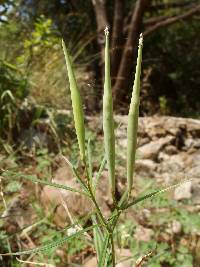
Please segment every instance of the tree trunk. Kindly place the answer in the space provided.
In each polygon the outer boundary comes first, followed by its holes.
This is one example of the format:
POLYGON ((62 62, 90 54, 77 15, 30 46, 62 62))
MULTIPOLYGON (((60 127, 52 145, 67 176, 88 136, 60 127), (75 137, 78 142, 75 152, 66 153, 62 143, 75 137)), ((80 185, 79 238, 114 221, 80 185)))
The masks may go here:
POLYGON ((131 71, 133 63, 133 53, 134 49, 136 46, 141 27, 142 22, 144 13, 148 5, 150 4, 151 0, 137 0, 132 16, 131 21, 131 25, 128 32, 128 36, 123 52, 121 61, 117 75, 117 79, 115 84, 114 87, 114 99, 116 103, 120 106, 126 97, 128 92, 128 87, 131 74, 131 71))
POLYGON ((115 83, 119 65, 120 65, 121 56, 122 52, 123 40, 123 29, 122 24, 123 26, 124 12, 124 5, 123 1, 119 0, 115 0, 114 12, 113 23, 112 35, 111 50, 112 54, 111 55, 111 63, 112 81, 113 85, 115 83))
POLYGON ((92 2, 94 9, 96 19, 97 27, 97 41, 100 48, 101 54, 100 64, 101 66, 104 61, 104 30, 106 26, 109 26, 108 23, 105 0, 92 0, 92 2))

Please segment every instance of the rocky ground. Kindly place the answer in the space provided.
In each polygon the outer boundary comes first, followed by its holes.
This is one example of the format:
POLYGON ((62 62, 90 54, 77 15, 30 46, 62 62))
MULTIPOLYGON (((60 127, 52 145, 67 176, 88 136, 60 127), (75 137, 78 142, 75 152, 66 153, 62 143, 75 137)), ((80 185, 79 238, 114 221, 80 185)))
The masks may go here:
MULTIPOLYGON (((177 201, 188 200, 191 204, 185 207, 195 212, 199 212, 200 208, 200 120, 170 117, 147 117, 139 119, 138 138, 138 144, 135 179, 136 184, 149 179, 155 182, 161 187, 171 185, 187 179, 190 180, 174 190, 171 197, 177 201)), ((91 203, 85 198, 77 194, 66 191, 59 191, 46 185, 38 195, 45 210, 48 211, 52 204, 56 206, 56 210, 54 216, 54 222, 60 227, 66 226, 66 221, 69 221, 69 215, 66 209, 69 209, 73 216, 77 216, 85 214, 91 209, 91 203), (68 205, 63 205, 64 202, 68 205)), ((123 190, 126 181, 125 176, 126 141, 127 116, 115 116, 116 126, 116 136, 119 167, 117 169, 118 184, 119 190, 123 190)), ((54 182, 65 184, 73 187, 77 186, 73 178, 73 174, 67 165, 58 158, 57 168, 54 173, 53 178, 54 182)), ((104 170, 98 192, 98 200, 105 215, 109 214, 110 197, 109 196, 107 182, 107 174, 104 170)), ((153 232, 152 228, 139 223, 134 235, 136 239, 146 241, 152 240, 153 232)), ((99 118, 95 117, 88 117, 87 122, 90 129, 94 130, 100 143, 103 142, 102 129, 102 124, 99 118)), ((181 233, 181 227, 180 222, 174 220, 170 231, 181 233)), ((91 267, 96 266, 95 259, 93 258, 86 263, 85 267, 91 267)), ((150 211, 144 208, 139 215, 150 217, 150 211)), ((130 267, 130 260, 120 265, 117 267, 130 267)), ((130 211, 129 218, 135 219, 134 215, 130 211)), ((129 255, 130 251, 124 250, 123 253, 129 255)), ((133 196, 138 193, 136 189, 133 194, 133 196)))
MULTIPOLYGON (((200 120, 170 117, 148 117, 139 119, 138 140, 135 180, 137 184, 140 180, 151 179, 155 181, 161 186, 168 186, 184 180, 190 180, 174 190, 172 194, 172 198, 178 201, 185 200, 191 200, 191 204, 189 208, 198 211, 200 203, 200 120)), ((122 163, 125 159, 126 151, 126 140, 127 116, 116 116, 114 121, 119 125, 116 130, 117 142, 117 152, 122 163)), ((59 206, 54 220, 60 225, 66 222, 67 216, 64 210, 61 200, 58 196, 58 192, 47 186, 42 193, 42 200, 46 207, 52 198, 59 206)), ((80 215, 87 212, 90 208, 90 203, 85 199, 79 196, 64 191, 62 195, 73 214, 80 215)), ((107 189, 106 170, 103 174, 101 183, 98 193, 100 204, 105 213, 109 214, 109 199, 107 189)), ((72 175, 69 170, 68 166, 64 165, 55 172, 54 181, 67 184, 71 183, 72 175)), ((138 240, 149 241, 152 237, 153 233, 152 229, 139 226, 136 231, 135 236, 138 240)), ((100 141, 102 140, 102 133, 101 124, 98 118, 88 118, 88 124, 90 128, 95 130, 100 141)), ((123 188, 125 182, 124 177, 124 170, 122 166, 117 169, 118 179, 118 186, 123 188)), ((175 220, 172 226, 172 231, 179 232, 181 227, 179 222, 175 220)), ((95 259, 91 258, 86 265, 90 267, 96 266, 95 259)), ((117 265, 123 267, 130 266, 130 261, 117 265)), ((131 254, 123 250, 125 254, 131 254)))
MULTIPOLYGON (((187 179, 191 179, 193 180, 175 191, 175 199, 179 200, 191 198, 194 204, 200 204, 200 133, 200 121, 198 120, 172 117, 145 117, 139 119, 138 136, 138 145, 136 165, 136 179, 151 178, 166 185, 172 184, 175 182, 187 179)), ((126 160, 126 146, 127 142, 126 138, 127 120, 127 116, 116 116, 115 120, 119 126, 116 128, 117 144, 117 152, 122 160, 126 160)), ((91 118, 89 124, 91 128, 100 130, 99 125, 98 118, 95 119, 91 118)))

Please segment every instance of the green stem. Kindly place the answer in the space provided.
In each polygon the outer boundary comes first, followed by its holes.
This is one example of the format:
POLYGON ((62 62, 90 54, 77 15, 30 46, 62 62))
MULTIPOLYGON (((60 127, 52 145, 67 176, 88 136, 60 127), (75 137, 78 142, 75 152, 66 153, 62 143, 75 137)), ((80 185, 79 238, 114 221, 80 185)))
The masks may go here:
POLYGON ((97 212, 97 214, 101 222, 106 228, 107 230, 107 223, 99 207, 97 202, 96 201, 93 191, 92 186, 90 180, 90 178, 87 166, 86 160, 83 161, 83 162, 85 166, 86 172, 87 185, 88 189, 89 192, 92 200, 96 208, 97 212))
POLYGON ((112 254, 111 252, 112 256, 112 267, 115 267, 115 249, 114 244, 113 233, 112 233, 110 238, 111 240, 111 248, 112 254))
POLYGON ((106 229, 110 236, 111 244, 111 251, 112 263, 112 267, 115 267, 115 251, 113 235, 113 231, 115 227, 118 220, 119 216, 121 212, 120 213, 117 209, 117 214, 116 219, 115 217, 111 223, 111 228, 110 226, 106 221, 97 203, 94 195, 92 186, 89 173, 87 166, 86 160, 83 161, 83 162, 85 166, 86 173, 87 185, 88 190, 92 200, 96 208, 97 212, 97 214, 101 222, 106 229))

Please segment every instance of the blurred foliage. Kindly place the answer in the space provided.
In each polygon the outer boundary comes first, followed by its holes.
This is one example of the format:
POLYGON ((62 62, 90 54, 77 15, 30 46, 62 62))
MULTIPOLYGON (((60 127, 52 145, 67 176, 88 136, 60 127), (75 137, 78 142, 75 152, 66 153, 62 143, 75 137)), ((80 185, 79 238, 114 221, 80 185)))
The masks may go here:
POLYGON ((13 139, 12 132, 12 128, 17 127, 18 119, 18 110, 21 105, 23 100, 27 97, 28 93, 28 82, 26 77, 18 70, 16 66, 2 60, 0 60, 0 136, 7 139, 9 142, 13 139))
MULTIPOLYGON (((163 114, 163 101, 159 101, 165 99, 167 106, 165 105, 166 113, 175 115, 188 117, 192 116, 197 117, 200 115, 199 111, 200 101, 200 77, 199 75, 200 63, 198 50, 200 45, 200 39, 196 37, 200 35, 200 20, 196 20, 189 23, 184 23, 177 24, 165 29, 165 28, 155 33, 147 39, 144 48, 144 68, 151 68, 151 74, 149 78, 150 87, 149 90, 148 101, 155 103, 155 107, 151 106, 147 113, 152 114, 156 112, 160 109, 163 114)), ((145 103, 142 103, 142 105, 145 111, 145 103)))
MULTIPOLYGON (((100 100, 101 80, 100 71, 98 67, 100 55, 96 40, 97 38, 95 16, 91 0, 83 1, 65 1, 12 0, 14 1, 4 0, 0 2, 1 11, 0 17, 4 22, 0 24, 0 36, 1 40, 0 47, 0 58, 10 62, 24 71, 28 77, 31 86, 30 95, 34 97, 37 103, 62 109, 67 108, 70 100, 66 88, 66 75, 60 43, 61 36, 64 38, 76 63, 76 72, 88 112, 98 112, 99 102, 97 106, 95 101, 100 100)), ((145 39, 143 68, 144 72, 143 97, 141 103, 141 113, 150 115, 156 113, 185 116, 199 117, 200 93, 199 89, 200 83, 199 67, 200 63, 198 49, 200 42, 199 36, 200 32, 200 21, 198 15, 192 19, 181 21, 168 27, 164 27, 154 32, 145 39), (164 102, 161 100, 165 100, 167 106, 163 107, 164 102), (150 74, 146 78, 146 72, 150 74)), ((144 21, 150 18, 156 18, 179 15, 185 12, 184 7, 169 8, 175 2, 162 0, 158 1, 153 0, 151 9, 145 13, 144 21), (165 8, 155 9, 156 5, 166 5, 165 8)), ((106 7, 109 23, 112 27, 112 16, 114 9, 114 0, 109 0, 106 7)), ((124 12, 128 20, 134 2, 127 0, 124 4, 124 12)), ((124 34, 123 43, 126 39, 124 34)))

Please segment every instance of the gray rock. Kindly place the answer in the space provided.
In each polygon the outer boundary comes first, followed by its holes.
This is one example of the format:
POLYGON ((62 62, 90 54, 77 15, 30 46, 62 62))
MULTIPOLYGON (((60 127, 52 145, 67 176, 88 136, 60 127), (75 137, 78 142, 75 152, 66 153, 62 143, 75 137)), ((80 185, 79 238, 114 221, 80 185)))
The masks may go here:
POLYGON ((174 199, 177 200, 191 199, 191 201, 195 204, 200 204, 200 180, 198 179, 194 179, 192 180, 187 182, 180 186, 175 189, 174 194, 174 199))
POLYGON ((199 179, 195 179, 193 182, 192 187, 192 202, 195 204, 200 204, 200 181, 199 179))
POLYGON ((190 178, 200 178, 200 165, 196 166, 195 166, 190 169, 189 170, 187 173, 187 174, 189 177, 190 178))
POLYGON ((181 185, 175 189, 174 194, 174 199, 177 200, 191 199, 192 195, 192 181, 188 181, 188 182, 181 185))
POLYGON ((176 147, 172 145, 169 145, 165 147, 165 153, 169 155, 177 154, 178 152, 177 148, 176 147))
POLYGON ((153 161, 149 159, 144 159, 140 160, 136 160, 135 170, 137 174, 139 174, 143 176, 154 176, 154 172, 155 172, 157 167, 157 163, 156 163, 153 161))
POLYGON ((141 158, 145 159, 149 159, 156 160, 158 156, 159 153, 164 146, 171 143, 174 138, 175 137, 169 136, 165 136, 167 137, 161 138, 160 139, 150 142, 150 143, 143 146, 138 149, 138 153, 141 157, 141 158))

